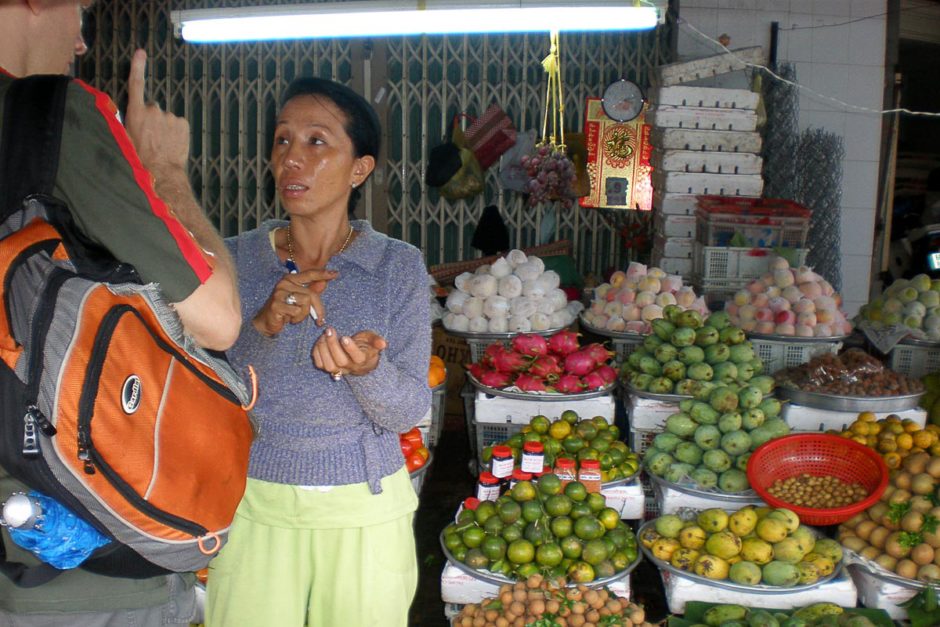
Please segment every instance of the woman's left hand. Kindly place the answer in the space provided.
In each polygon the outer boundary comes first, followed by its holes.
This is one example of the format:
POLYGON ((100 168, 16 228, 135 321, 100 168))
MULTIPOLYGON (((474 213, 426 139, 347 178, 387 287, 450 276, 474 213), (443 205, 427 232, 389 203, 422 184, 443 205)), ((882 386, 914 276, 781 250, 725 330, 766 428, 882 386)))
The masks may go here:
POLYGON ((386 340, 380 335, 372 331, 361 331, 350 337, 344 336, 340 338, 334 327, 328 327, 314 345, 311 353, 315 366, 330 374, 336 379, 345 374, 361 376, 370 372, 377 367, 381 353, 387 346, 386 340))

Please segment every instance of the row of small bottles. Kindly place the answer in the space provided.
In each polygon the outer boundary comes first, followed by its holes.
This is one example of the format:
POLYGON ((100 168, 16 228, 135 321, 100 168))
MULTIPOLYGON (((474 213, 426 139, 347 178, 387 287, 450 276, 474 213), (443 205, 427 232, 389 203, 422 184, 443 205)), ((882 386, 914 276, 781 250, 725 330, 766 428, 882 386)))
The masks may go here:
POLYGON ((601 492, 601 474, 599 461, 587 459, 581 461, 580 469, 576 470, 577 466, 575 460, 563 457, 556 459, 554 468, 544 465, 544 448, 542 443, 534 441, 524 443, 520 468, 514 468, 514 459, 511 447, 503 445, 493 446, 490 470, 481 472, 478 478, 477 489, 477 499, 482 500, 496 500, 506 486, 510 490, 518 481, 532 481, 537 483, 539 477, 552 472, 560 478, 563 488, 569 482, 578 481, 585 485, 588 492, 601 492))

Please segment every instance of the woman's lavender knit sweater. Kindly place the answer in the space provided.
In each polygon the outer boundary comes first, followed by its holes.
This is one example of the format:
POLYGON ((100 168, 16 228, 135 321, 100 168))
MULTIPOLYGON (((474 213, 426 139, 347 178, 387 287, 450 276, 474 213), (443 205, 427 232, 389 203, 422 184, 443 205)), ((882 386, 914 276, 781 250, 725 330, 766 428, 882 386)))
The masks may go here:
POLYGON ((362 330, 373 330, 389 341, 376 369, 365 376, 347 376, 337 383, 312 363, 311 347, 326 327, 317 327, 309 317, 299 324, 288 325, 274 338, 265 338, 254 329, 252 321, 285 271, 272 247, 269 232, 288 223, 272 220, 249 232, 225 241, 237 266, 243 321, 240 337, 227 354, 237 368, 253 366, 258 376, 259 396, 253 413, 260 430, 251 450, 249 476, 265 481, 298 485, 340 485, 367 482, 374 494, 380 491, 380 480, 403 466, 398 434, 411 428, 428 412, 431 398, 426 376, 431 346, 427 273, 421 252, 410 244, 379 234, 365 220, 351 223, 358 234, 346 251, 331 258, 328 267, 340 272, 321 296, 326 310, 326 322, 341 335, 351 335, 362 330))

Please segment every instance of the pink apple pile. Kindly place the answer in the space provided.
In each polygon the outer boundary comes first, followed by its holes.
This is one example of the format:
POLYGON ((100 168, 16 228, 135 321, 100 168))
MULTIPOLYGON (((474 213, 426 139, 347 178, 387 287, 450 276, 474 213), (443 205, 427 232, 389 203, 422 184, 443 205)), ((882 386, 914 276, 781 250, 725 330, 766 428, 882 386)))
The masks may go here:
POLYGON ((598 342, 580 347, 578 340, 579 334, 566 329, 547 337, 536 334, 518 334, 511 339, 508 345, 500 343, 489 344, 479 361, 465 366, 471 375, 482 384, 488 387, 502 389, 513 388, 523 392, 549 392, 573 394, 601 389, 613 383, 617 377, 617 372, 609 361, 614 353, 598 342))
POLYGON ((631 261, 626 271, 613 272, 609 283, 603 283, 594 289, 592 304, 582 315, 587 323, 595 328, 609 331, 648 334, 652 332, 650 324, 652 320, 663 318, 663 309, 670 305, 678 306, 681 311, 691 309, 697 311, 704 316, 708 314, 708 308, 703 297, 697 297, 692 287, 684 285, 681 276, 667 274, 664 270, 631 261))
POLYGON ((852 324, 841 309, 842 298, 827 281, 807 267, 791 268, 785 258, 776 257, 770 261, 770 271, 751 282, 725 303, 725 309, 731 317, 732 324, 748 332, 785 336, 804 337, 827 337, 847 335, 852 332, 852 324))

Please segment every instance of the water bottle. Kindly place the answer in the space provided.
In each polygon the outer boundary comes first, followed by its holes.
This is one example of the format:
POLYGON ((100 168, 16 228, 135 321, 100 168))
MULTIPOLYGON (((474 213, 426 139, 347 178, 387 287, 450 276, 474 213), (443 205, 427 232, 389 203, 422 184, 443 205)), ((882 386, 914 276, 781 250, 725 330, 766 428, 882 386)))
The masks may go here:
POLYGON ((14 493, 3 503, 0 524, 7 527, 14 542, 32 553, 41 560, 61 570, 76 568, 98 548, 110 542, 108 538, 57 501, 36 491, 14 493))

